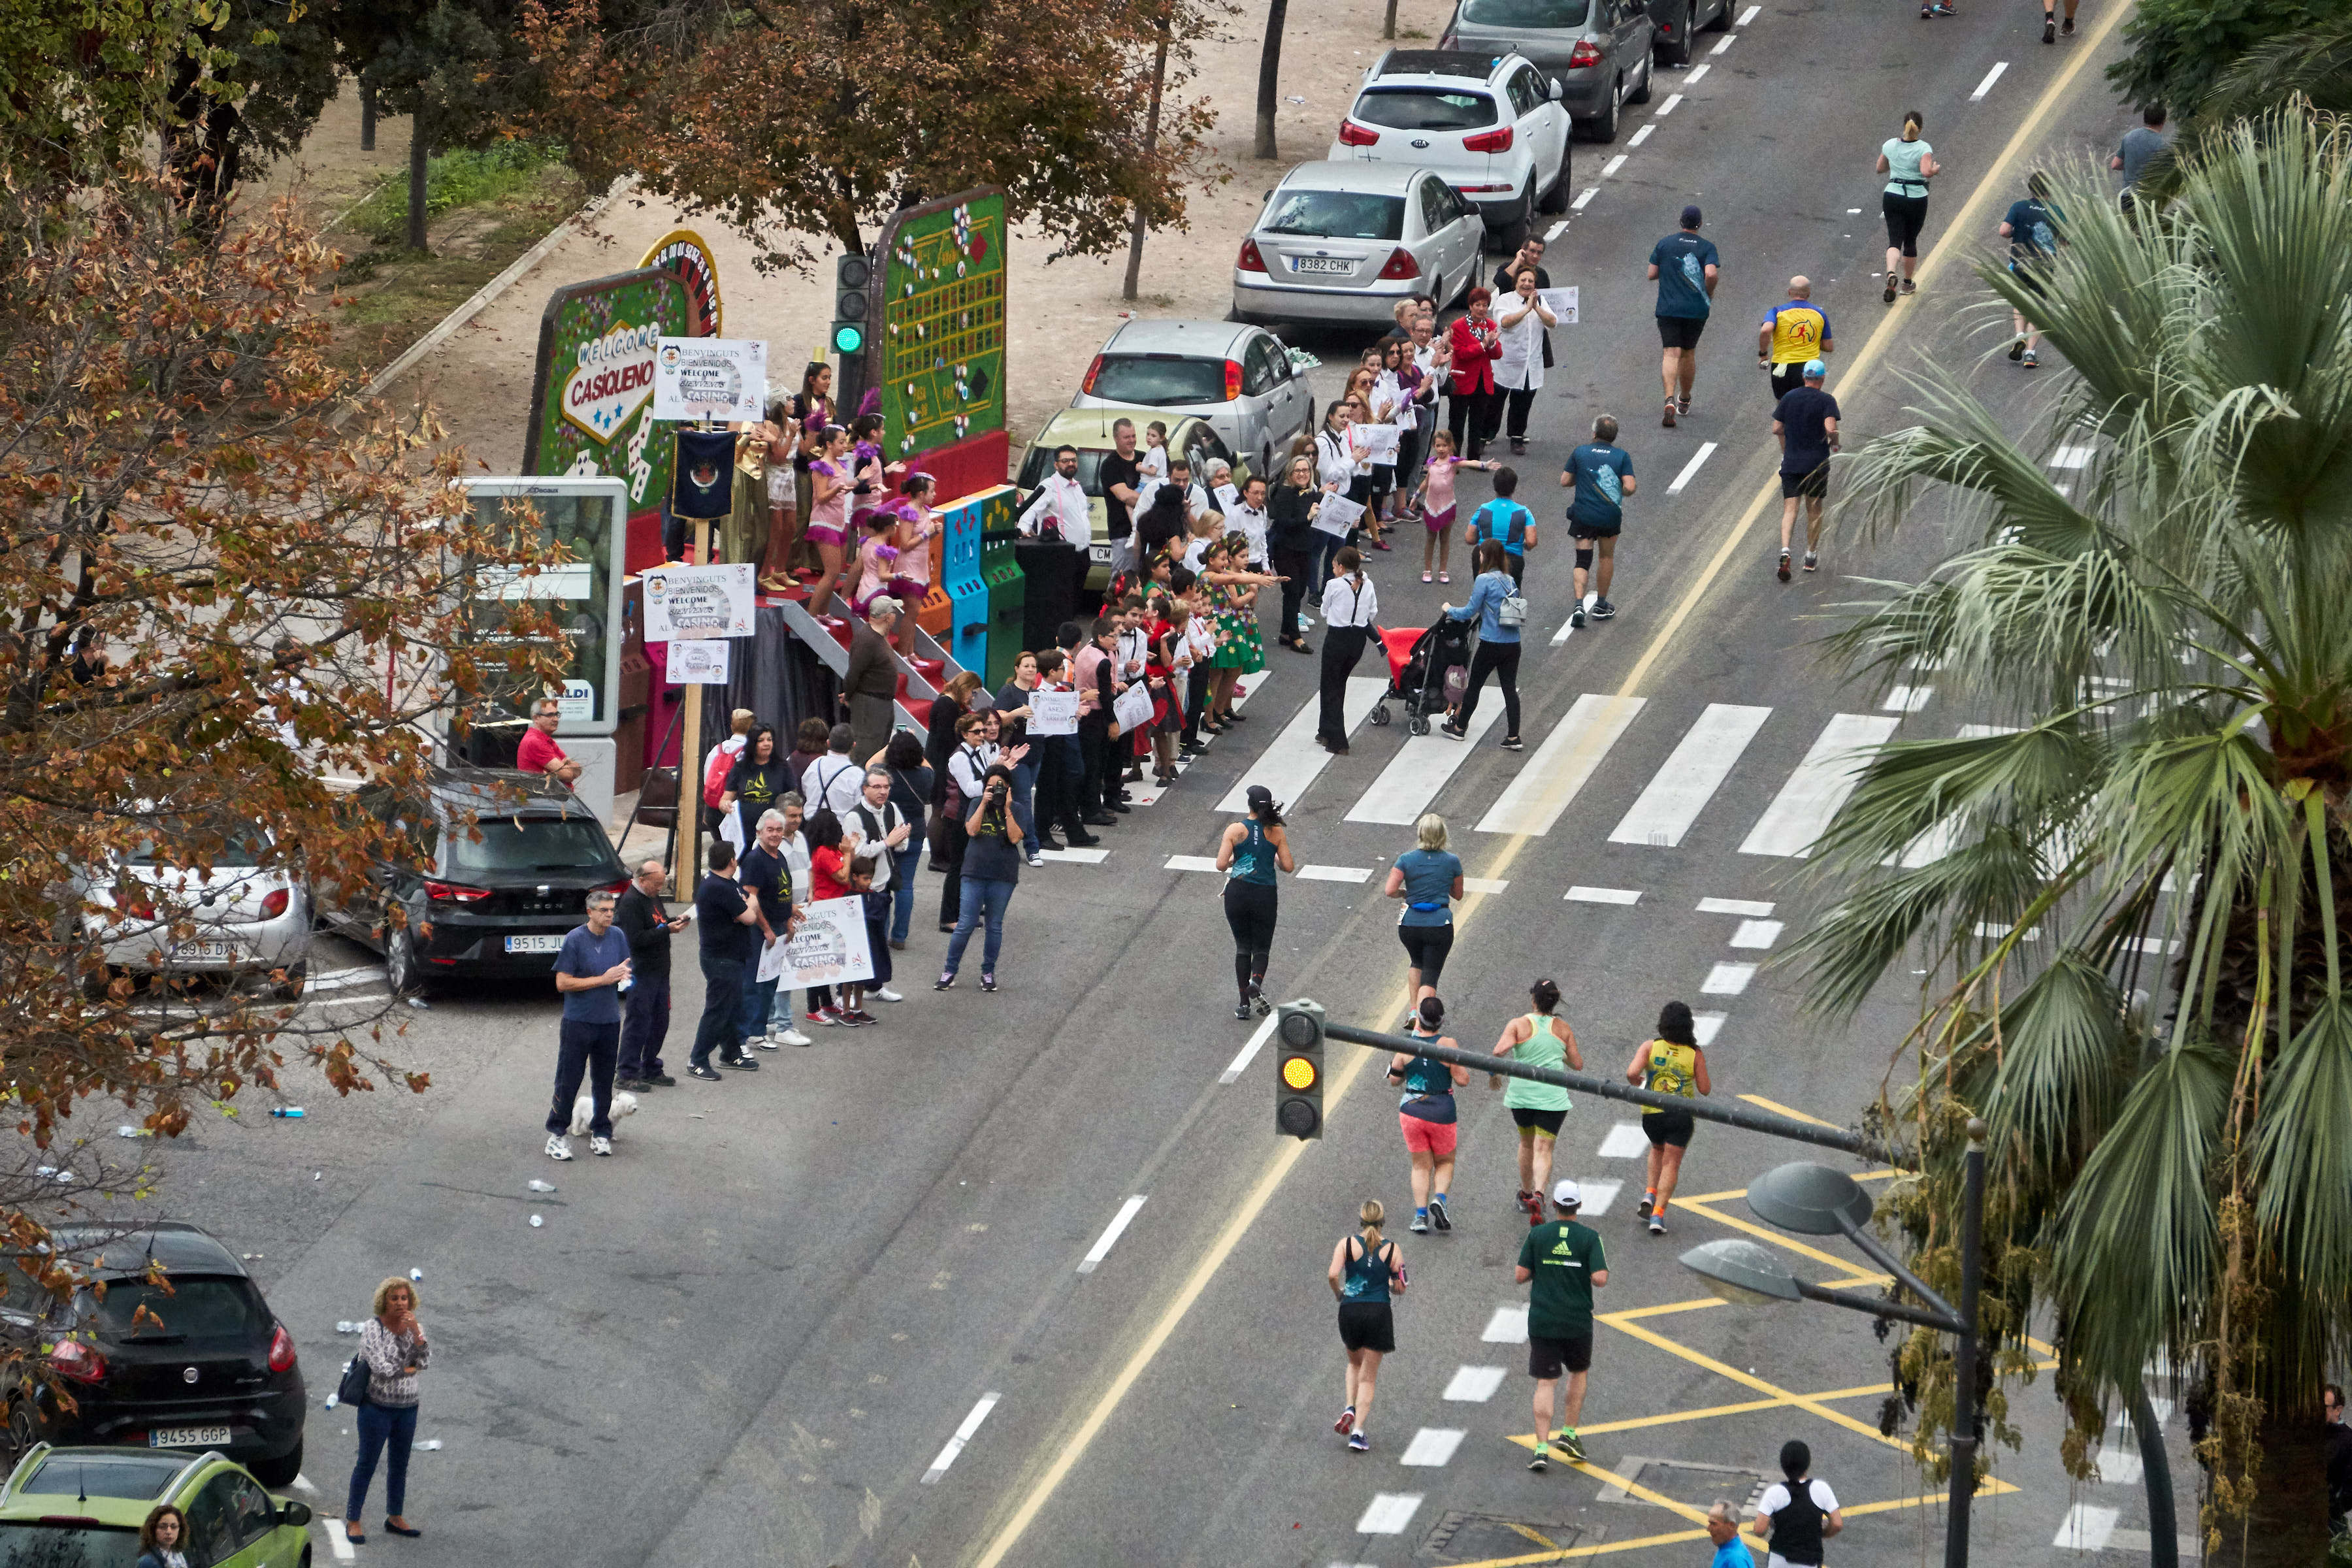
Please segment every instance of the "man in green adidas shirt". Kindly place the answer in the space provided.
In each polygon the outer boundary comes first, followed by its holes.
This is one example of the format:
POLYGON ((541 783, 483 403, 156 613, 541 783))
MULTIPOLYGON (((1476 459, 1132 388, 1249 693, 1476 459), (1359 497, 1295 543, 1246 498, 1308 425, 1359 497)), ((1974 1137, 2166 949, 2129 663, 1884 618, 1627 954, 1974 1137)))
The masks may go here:
POLYGON ((1545 1437, 1553 1415, 1555 1389, 1564 1369, 1569 1377, 1559 1427, 1552 1436, 1568 1460, 1581 1461, 1587 1457, 1577 1432, 1591 1356, 1593 1290, 1608 1284, 1604 1247, 1598 1233, 1574 1220, 1582 1201, 1577 1182, 1561 1178, 1551 1194, 1557 1220, 1530 1228, 1520 1250, 1514 1279, 1532 1285, 1528 1319, 1529 1373, 1536 1381, 1533 1405, 1538 1441, 1528 1468, 1539 1473, 1548 1468, 1551 1448, 1545 1437))

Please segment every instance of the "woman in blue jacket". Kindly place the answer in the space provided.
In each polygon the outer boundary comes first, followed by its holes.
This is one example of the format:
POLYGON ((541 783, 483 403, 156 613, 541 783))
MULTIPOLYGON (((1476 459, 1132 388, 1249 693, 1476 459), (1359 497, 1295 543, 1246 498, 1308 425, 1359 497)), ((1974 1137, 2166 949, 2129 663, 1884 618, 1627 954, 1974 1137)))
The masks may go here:
POLYGON ((1477 573, 1469 599, 1462 607, 1444 606, 1444 613, 1452 620, 1478 622, 1479 643, 1470 666, 1464 695, 1455 711, 1441 726, 1442 732, 1454 740, 1465 740, 1485 681, 1490 671, 1498 676, 1506 710, 1507 733, 1501 744, 1505 750, 1520 751, 1520 707, 1517 683, 1524 601, 1518 597, 1519 589, 1507 570, 1505 546, 1491 540, 1478 545, 1475 560, 1477 573))

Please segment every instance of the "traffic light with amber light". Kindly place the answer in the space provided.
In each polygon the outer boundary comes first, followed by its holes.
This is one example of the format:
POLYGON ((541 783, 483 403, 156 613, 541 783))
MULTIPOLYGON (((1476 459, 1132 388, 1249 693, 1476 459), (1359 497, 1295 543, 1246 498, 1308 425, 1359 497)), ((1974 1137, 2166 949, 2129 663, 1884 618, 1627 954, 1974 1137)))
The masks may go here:
POLYGON ((1325 1011, 1320 1005, 1307 1000, 1281 1005, 1277 1011, 1276 1043, 1276 1121, 1278 1132, 1304 1140, 1322 1137, 1325 1062, 1325 1011))

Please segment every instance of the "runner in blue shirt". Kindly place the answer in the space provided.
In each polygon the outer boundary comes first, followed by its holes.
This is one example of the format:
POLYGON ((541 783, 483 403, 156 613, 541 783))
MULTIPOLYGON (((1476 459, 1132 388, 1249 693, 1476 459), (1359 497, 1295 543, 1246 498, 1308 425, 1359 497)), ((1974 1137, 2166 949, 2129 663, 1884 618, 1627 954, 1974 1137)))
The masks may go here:
POLYGON ((1591 440, 1574 448, 1559 479, 1562 488, 1573 486, 1575 494, 1567 514, 1574 550, 1572 627, 1586 625, 1585 590, 1588 571, 1593 572, 1596 595, 1589 610, 1594 620, 1612 618, 1617 611, 1606 595, 1613 575, 1613 550, 1622 521, 1622 501, 1637 489, 1630 456, 1613 445, 1619 431, 1614 417, 1603 414, 1593 421, 1591 440))
POLYGON ((1662 426, 1675 426, 1677 413, 1687 415, 1696 371, 1696 348, 1709 314, 1718 275, 1718 253, 1715 245, 1698 235, 1702 220, 1701 209, 1694 204, 1682 209, 1680 232, 1663 238, 1653 247, 1646 276, 1658 283, 1655 313, 1663 347, 1662 374, 1665 401, 1662 426))
MULTIPOLYGON (((2029 196, 2011 205, 2000 227, 2000 236, 2011 242, 2008 271, 2036 298, 2046 297, 2045 282, 2062 241, 2056 228, 2063 216, 2047 203, 2046 174, 2037 171, 2029 176, 2029 196)), ((2015 337, 2008 355, 2028 368, 2038 368, 2036 347, 2040 334, 2021 310, 2012 309, 2012 324, 2015 337)))
POLYGON ((1807 511, 1807 546, 1802 569, 1816 571, 1832 453, 1838 448, 1839 405, 1822 389, 1827 367, 1817 358, 1802 366, 1803 384, 1781 398, 1774 412, 1772 430, 1783 451, 1780 469, 1784 504, 1777 577, 1783 584, 1790 580, 1790 550, 1794 522, 1801 500, 1807 511))
POLYGON ((1479 508, 1470 520, 1464 538, 1474 552, 1482 542, 1491 541, 1502 546, 1506 555, 1506 566, 1515 586, 1523 580, 1526 551, 1538 543, 1533 513, 1514 499, 1518 478, 1514 469, 1504 466, 1494 470, 1495 499, 1479 508))

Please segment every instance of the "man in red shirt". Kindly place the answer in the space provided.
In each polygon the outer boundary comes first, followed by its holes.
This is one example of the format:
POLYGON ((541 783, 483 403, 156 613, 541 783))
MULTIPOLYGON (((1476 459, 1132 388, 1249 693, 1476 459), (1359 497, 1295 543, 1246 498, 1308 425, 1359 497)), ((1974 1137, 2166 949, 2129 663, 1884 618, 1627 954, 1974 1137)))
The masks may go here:
POLYGON ((541 774, 569 788, 581 774, 583 765, 568 757, 552 737, 559 723, 560 708, 556 699, 543 696, 535 703, 530 727, 526 730, 519 745, 517 765, 520 771, 541 774))

